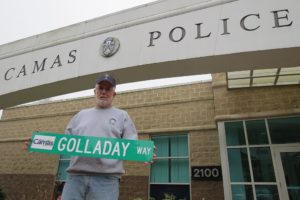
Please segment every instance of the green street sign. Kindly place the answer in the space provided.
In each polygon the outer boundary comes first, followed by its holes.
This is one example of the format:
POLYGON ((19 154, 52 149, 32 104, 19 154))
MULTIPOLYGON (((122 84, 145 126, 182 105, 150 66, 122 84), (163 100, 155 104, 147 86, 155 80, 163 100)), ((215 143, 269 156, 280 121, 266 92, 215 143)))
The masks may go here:
POLYGON ((154 143, 151 141, 108 138, 92 137, 88 136, 69 135, 53 133, 41 132, 34 132, 32 136, 32 141, 29 147, 29 152, 37 152, 51 154, 61 154, 73 156, 81 156, 99 158, 103 158, 125 160, 137 161, 142 162, 148 162, 152 161, 153 155, 154 143))

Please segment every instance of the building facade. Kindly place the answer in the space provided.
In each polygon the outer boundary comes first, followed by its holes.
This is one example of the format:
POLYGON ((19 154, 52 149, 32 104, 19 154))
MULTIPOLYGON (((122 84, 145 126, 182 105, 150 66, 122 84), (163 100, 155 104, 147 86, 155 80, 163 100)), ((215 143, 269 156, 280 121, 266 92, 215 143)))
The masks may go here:
MULTIPOLYGON (((126 173, 121 180, 120 195, 120 200, 132 200, 191 199, 196 200, 263 199, 294 200, 299 198, 300 190, 300 89, 299 85, 295 85, 249 88, 228 89, 225 73, 213 74, 213 81, 119 93, 116 98, 114 105, 127 111, 135 123, 141 140, 153 140, 158 149, 156 162, 150 166, 146 166, 142 163, 126 161, 125 165, 126 173)), ((66 176, 64 169, 68 163, 68 158, 51 155, 21 151, 24 140, 28 139, 34 131, 42 131, 63 133, 66 126, 73 115, 82 109, 94 106, 94 97, 64 101, 52 102, 37 105, 17 107, 6 109, 0 122, 0 186, 9 200, 51 200, 55 199, 66 176)))

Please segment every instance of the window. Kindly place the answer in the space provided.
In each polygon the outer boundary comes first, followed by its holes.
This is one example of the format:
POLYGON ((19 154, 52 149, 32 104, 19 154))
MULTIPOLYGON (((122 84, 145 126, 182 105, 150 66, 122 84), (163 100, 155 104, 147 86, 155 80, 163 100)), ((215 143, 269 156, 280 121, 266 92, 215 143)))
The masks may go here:
POLYGON ((190 182, 189 175, 189 160, 188 143, 188 139, 187 135, 173 135, 159 136, 153 136, 152 139, 154 143, 157 148, 156 155, 157 153, 157 159, 153 165, 151 165, 150 184, 150 199, 155 200, 167 198, 186 199, 186 200, 190 199, 190 191, 189 187, 190 182))
POLYGON ((220 140, 222 161, 223 165, 224 186, 226 199, 239 200, 239 199, 252 200, 268 199, 273 200, 279 200, 279 194, 278 190, 279 186, 276 180, 272 155, 272 147, 281 144, 300 143, 300 116, 295 117, 277 118, 268 119, 232 121, 230 122, 219 123, 220 140))
POLYGON ((257 199, 261 199, 260 196, 264 199, 270 199, 274 200, 278 199, 277 183, 276 183, 270 148, 266 129, 265 120, 254 120, 250 121, 225 122, 225 130, 227 146, 227 152, 230 176, 232 199, 234 200, 243 199, 252 200, 255 195, 257 199))
POLYGON ((238 88, 253 87, 268 86, 291 85, 299 85, 300 83, 300 66, 295 66, 297 67, 283 67, 267 69, 257 69, 241 71, 227 72, 227 78, 228 88, 238 88))
POLYGON ((276 144, 293 143, 300 143, 300 117, 292 117, 294 118, 274 119, 269 119, 268 122, 270 130, 270 134, 272 143, 276 144))

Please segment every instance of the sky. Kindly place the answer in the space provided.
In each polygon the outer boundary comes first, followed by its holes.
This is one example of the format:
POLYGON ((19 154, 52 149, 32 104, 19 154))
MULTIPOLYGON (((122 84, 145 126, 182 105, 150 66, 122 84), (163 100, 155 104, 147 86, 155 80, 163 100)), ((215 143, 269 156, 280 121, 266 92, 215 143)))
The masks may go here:
MULTIPOLYGON (((106 1, 100 0, 0 0, 0 45, 4 44, 28 37, 63 27, 109 14, 155 1, 156 0, 110 0, 106 1)), ((149 81, 137 84, 136 83, 123 85, 118 86, 117 91, 124 91, 134 89, 139 89, 135 87, 138 85, 142 88, 161 86, 161 85, 176 84, 205 80, 209 80, 211 75, 200 75, 198 76, 192 76, 180 78, 162 79, 154 81, 149 81)), ((78 96, 92 95, 93 93, 89 90, 84 92, 52 98, 54 100, 62 98, 72 98, 78 96)))
POLYGON ((122 10, 130 8, 155 1, 156 0, 110 0, 106 1, 100 0, 0 0, 0 25, 1 29, 0 38, 0 45, 20 39, 59 28, 76 23, 95 18, 122 10))

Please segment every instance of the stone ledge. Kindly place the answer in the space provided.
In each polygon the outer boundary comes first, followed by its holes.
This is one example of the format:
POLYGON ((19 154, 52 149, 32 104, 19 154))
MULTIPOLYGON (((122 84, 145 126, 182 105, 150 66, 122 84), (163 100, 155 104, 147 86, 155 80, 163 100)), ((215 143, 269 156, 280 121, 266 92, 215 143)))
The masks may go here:
POLYGON ((26 141, 30 139, 30 137, 23 137, 21 138, 12 138, 0 139, 0 143, 17 142, 22 142, 26 141))
POLYGON ((267 117, 271 117, 288 116, 300 114, 300 108, 296 108, 294 109, 283 110, 277 111, 268 111, 258 112, 243 114, 222 115, 218 115, 214 118, 216 122, 221 121, 231 120, 244 119, 262 118, 267 117))
POLYGON ((212 82, 212 87, 213 89, 221 87, 226 87, 227 89, 227 81, 219 81, 215 82, 212 82))
POLYGON ((218 127, 214 124, 210 124, 212 125, 193 126, 187 127, 180 127, 164 128, 152 129, 142 130, 138 130, 139 135, 140 134, 145 134, 158 133, 176 132, 189 131, 206 130, 216 130, 217 128, 218 127))

